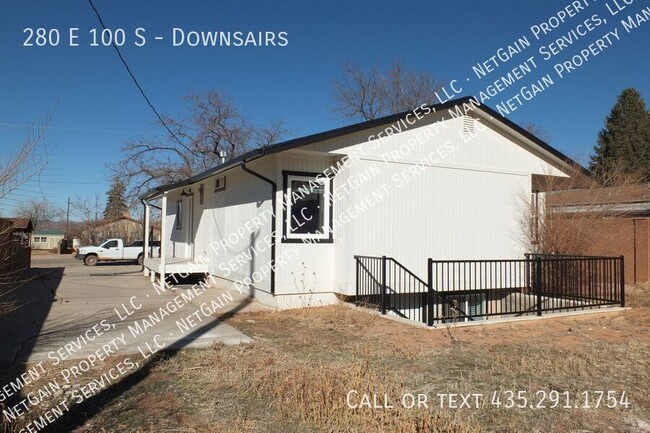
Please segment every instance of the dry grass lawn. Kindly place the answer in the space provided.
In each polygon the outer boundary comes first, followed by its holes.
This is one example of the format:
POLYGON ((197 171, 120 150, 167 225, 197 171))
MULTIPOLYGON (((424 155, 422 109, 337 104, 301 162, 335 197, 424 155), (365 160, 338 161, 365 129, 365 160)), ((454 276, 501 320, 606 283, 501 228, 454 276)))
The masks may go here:
POLYGON ((409 326, 353 308, 338 306, 283 312, 238 314, 227 321, 255 339, 253 345, 221 346, 203 350, 185 350, 159 358, 89 404, 73 410, 53 431, 99 432, 533 432, 650 432, 650 411, 648 354, 650 346, 650 289, 639 287, 628 290, 629 311, 497 325, 433 330, 409 326), (497 391, 505 404, 505 391, 527 391, 527 396, 536 402, 536 391, 568 393, 573 397, 581 397, 583 391, 615 391, 619 397, 624 391, 630 403, 628 408, 606 408, 604 400, 599 408, 509 408, 492 406, 492 394, 497 391), (387 393, 394 409, 348 408, 345 397, 350 390, 381 396, 387 393), (480 393, 484 395, 479 408, 438 408, 436 393, 480 393), (428 408, 405 409, 399 402, 404 393, 428 394, 428 408))

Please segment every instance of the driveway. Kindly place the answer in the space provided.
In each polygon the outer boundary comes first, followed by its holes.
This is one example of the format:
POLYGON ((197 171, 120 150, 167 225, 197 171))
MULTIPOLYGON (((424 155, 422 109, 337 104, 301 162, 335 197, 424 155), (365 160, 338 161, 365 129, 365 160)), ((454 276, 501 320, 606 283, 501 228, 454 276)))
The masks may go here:
POLYGON ((223 317, 245 308, 251 308, 249 299, 235 291, 194 286, 191 281, 166 291, 157 290, 142 273, 140 266, 129 263, 101 263, 91 268, 67 255, 35 254, 32 258, 31 281, 10 294, 20 307, 0 320, 0 363, 6 365, 31 361, 75 359, 85 358, 94 354, 99 357, 112 354, 138 353, 145 357, 160 348, 203 347, 217 343, 234 344, 251 342, 247 336, 222 321, 223 317))

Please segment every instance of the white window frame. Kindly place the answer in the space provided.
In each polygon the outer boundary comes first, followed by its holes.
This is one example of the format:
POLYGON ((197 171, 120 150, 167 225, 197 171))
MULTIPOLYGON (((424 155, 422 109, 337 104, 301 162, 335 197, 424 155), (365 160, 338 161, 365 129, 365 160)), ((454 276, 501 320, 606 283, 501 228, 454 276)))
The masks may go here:
POLYGON ((312 175, 314 176, 306 175, 287 174, 286 181, 286 194, 285 229, 285 240, 298 240, 296 241, 313 240, 326 241, 331 239, 331 218, 330 216, 332 211, 331 194, 330 188, 331 184, 331 179, 322 176, 312 175), (324 204, 325 208, 323 214, 323 226, 321 226, 321 233, 291 233, 291 227, 292 207, 294 204, 292 201, 293 196, 292 185, 292 181, 303 181, 323 184, 324 190, 324 204))
POLYGON ((226 176, 224 175, 225 176, 220 176, 215 178, 215 185, 214 192, 217 192, 222 191, 226 189, 226 176))

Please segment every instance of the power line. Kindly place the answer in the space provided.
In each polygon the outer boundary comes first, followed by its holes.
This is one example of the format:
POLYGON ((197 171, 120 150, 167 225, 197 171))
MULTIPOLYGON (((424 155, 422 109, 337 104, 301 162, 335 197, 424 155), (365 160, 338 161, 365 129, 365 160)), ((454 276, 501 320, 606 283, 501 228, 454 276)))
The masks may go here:
MULTIPOLYGON (((161 123, 169 133, 181 146, 186 147, 171 130, 153 105, 149 99, 128 65, 119 49, 113 40, 111 44, 115 50, 118 56, 134 83, 149 106, 161 123)), ((88 1, 99 21, 103 29, 108 30, 102 19, 99 13, 92 0, 88 0, 88 1)))
MULTIPOLYGON (((64 127, 48 126, 48 129, 79 132, 107 133, 126 134, 135 134, 138 132, 132 131, 111 130, 99 129, 80 128, 68 127, 64 127)), ((10 127, 29 128, 33 126, 29 124, 12 123, 0 122, 0 127, 10 127)))

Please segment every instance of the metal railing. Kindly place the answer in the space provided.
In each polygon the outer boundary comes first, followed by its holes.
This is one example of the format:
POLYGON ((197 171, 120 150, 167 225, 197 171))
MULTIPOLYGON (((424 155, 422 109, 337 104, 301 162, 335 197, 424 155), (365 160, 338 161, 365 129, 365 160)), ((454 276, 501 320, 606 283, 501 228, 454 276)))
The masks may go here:
POLYGON ((388 312, 404 318, 421 322, 426 322, 426 298, 428 291, 427 283, 401 264, 395 259, 388 257, 355 256, 357 267, 357 293, 356 300, 357 304, 370 306, 379 309, 384 315, 388 312))
POLYGON ((432 325, 439 323, 480 320, 495 316, 511 316, 540 315, 550 312, 572 311, 614 305, 625 306, 624 281, 624 257, 576 256, 558 256, 527 254, 525 259, 487 260, 448 260, 440 261, 429 259, 427 265, 428 273, 426 282, 391 257, 355 256, 357 277, 356 303, 379 309, 384 314, 391 314, 432 325))

